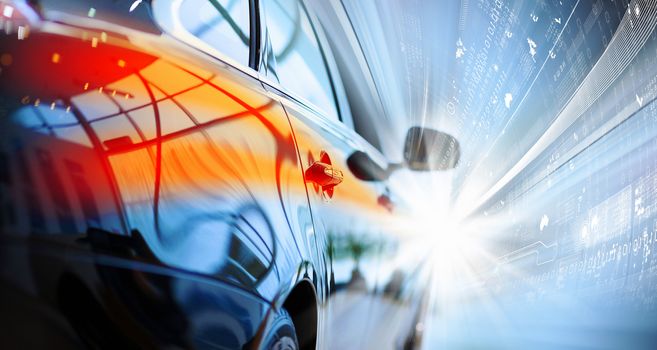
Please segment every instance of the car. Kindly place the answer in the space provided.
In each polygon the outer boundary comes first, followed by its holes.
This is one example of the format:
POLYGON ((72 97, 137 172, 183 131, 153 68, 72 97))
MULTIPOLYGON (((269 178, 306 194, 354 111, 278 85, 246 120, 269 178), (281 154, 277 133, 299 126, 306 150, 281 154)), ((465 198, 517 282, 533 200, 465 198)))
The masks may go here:
POLYGON ((421 285, 426 273, 422 254, 410 243, 408 206, 400 189, 387 180, 400 167, 420 171, 448 169, 458 164, 459 144, 451 135, 418 126, 408 130, 402 164, 391 163, 377 147, 356 133, 357 115, 351 113, 350 102, 328 40, 313 11, 300 0, 199 0, 153 1, 3 0, 0 4, 4 33, 0 36, 0 323, 2 348, 169 348, 288 349, 391 347, 410 347, 418 340, 425 292, 421 285), (401 252, 412 258, 399 258, 401 252))

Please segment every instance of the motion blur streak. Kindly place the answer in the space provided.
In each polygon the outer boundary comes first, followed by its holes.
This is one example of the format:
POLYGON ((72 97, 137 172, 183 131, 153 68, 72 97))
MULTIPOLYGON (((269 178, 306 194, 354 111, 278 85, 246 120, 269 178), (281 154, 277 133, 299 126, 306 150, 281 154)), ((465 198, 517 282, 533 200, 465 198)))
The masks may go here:
POLYGON ((654 253, 657 242, 657 137, 657 30, 657 1, 472 1, 436 2, 417 0, 413 1, 343 1, 379 81, 386 81, 377 87, 387 97, 387 110, 409 116, 403 123, 427 125, 451 132, 463 144, 462 165, 449 174, 439 174, 414 182, 407 195, 417 204, 416 212, 431 244, 434 276, 430 315, 424 327, 424 348, 653 348, 657 340, 657 260, 654 253), (374 51, 383 46, 390 55, 379 59, 374 51), (362 20, 375 12, 377 19, 362 20))

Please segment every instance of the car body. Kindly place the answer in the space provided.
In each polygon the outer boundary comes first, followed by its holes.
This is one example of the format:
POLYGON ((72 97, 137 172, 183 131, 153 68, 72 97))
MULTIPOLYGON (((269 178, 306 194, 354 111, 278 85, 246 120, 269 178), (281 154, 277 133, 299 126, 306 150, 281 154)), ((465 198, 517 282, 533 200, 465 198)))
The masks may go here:
POLYGON ((412 346, 424 290, 416 288, 423 277, 422 253, 409 254, 414 259, 398 258, 407 249, 405 205, 397 190, 384 179, 366 182, 353 175, 348 159, 356 152, 384 168, 389 160, 353 129, 354 117, 326 38, 309 9, 298 1, 163 1, 3 1, 0 5, 5 32, 0 40, 0 228, 1 343, 3 347, 199 348, 371 348, 412 346), (276 27, 278 17, 292 21, 276 27))

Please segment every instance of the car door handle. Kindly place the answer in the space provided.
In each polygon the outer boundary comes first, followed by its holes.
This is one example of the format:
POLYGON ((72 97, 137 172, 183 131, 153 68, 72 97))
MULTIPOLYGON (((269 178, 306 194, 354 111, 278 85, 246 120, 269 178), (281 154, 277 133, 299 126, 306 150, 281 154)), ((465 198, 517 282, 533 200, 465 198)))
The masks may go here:
POLYGON ((341 183, 344 178, 344 176, 341 171, 335 168, 330 164, 322 162, 314 162, 306 171, 306 181, 311 182, 321 189, 324 199, 328 200, 333 197, 333 191, 336 186, 341 183))
POLYGON ((331 189, 342 182, 344 178, 343 172, 335 168, 330 164, 319 161, 316 161, 308 167, 308 168, 305 172, 306 181, 311 182, 319 186, 324 190, 331 189))
POLYGON ((304 173, 306 182, 311 182, 315 188, 316 191, 321 193, 325 200, 329 200, 333 197, 334 187, 342 182, 344 178, 343 172, 333 167, 330 157, 325 151, 321 151, 319 161, 313 161, 310 155, 310 160, 311 164, 304 173))

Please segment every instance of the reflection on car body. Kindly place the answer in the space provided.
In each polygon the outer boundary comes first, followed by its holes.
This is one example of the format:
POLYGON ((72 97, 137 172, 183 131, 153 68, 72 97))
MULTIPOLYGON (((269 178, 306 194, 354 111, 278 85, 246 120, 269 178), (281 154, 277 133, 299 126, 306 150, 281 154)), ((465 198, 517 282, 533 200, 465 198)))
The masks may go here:
POLYGON ((295 0, 259 2, 199 0, 141 2, 129 11, 132 1, 67 1, 0 2, 14 12, 2 19, 7 30, 2 39, 0 85, 0 228, 0 273, 2 342, 6 346, 130 348, 134 347, 305 348, 357 348, 367 346, 378 318, 362 311, 370 303, 390 305, 388 318, 409 324, 382 341, 392 345, 412 345, 422 291, 414 288, 421 272, 417 266, 385 266, 394 273, 387 279, 380 266, 399 249, 404 205, 384 179, 366 182, 348 173, 347 158, 356 152, 365 153, 369 163, 380 163, 386 158, 340 120, 351 118, 337 73, 304 4, 295 0), (327 186, 319 186, 304 177, 304 171, 319 161, 332 175, 345 170, 344 177, 327 186), (276 22, 276 17, 288 13, 292 23, 276 22), (352 248, 335 244, 347 239, 352 248), (189 20, 200 13, 201 24, 189 20))

